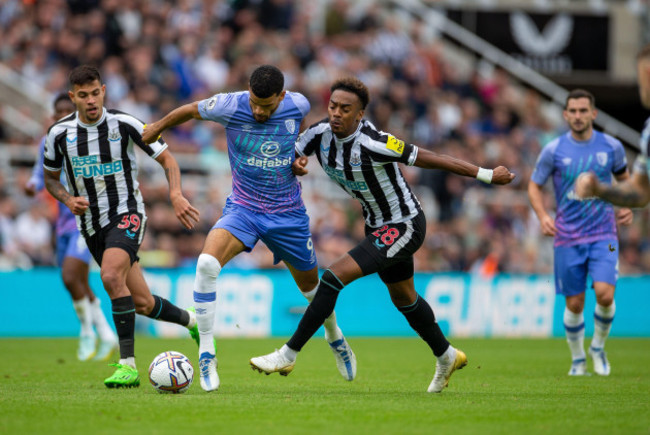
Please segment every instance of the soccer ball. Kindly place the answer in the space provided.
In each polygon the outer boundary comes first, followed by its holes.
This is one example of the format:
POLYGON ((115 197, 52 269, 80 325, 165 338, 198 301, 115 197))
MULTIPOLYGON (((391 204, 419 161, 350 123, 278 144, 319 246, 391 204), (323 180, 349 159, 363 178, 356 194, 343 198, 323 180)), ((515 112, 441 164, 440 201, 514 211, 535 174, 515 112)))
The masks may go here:
POLYGON ((192 383, 194 371, 190 361, 185 355, 175 351, 166 351, 155 357, 149 368, 149 378, 150 382, 157 391, 161 393, 172 393, 174 394, 183 393, 189 389, 192 383))

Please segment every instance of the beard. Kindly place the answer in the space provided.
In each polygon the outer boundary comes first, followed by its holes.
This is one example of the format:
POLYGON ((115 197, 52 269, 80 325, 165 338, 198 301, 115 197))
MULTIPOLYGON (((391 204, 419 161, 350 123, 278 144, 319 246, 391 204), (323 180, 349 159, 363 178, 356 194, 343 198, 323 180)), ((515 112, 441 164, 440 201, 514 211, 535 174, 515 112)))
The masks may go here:
POLYGON ((579 134, 581 134, 587 131, 591 126, 591 124, 589 123, 584 122, 578 127, 577 128, 575 124, 571 125, 571 129, 574 133, 579 134))

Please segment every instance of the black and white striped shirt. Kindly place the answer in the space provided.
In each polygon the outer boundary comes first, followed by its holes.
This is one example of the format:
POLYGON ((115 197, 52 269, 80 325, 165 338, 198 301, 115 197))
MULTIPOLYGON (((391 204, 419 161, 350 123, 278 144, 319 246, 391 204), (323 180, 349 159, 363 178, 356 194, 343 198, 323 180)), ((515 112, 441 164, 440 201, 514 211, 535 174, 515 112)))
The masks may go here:
POLYGON ((303 132, 296 142, 296 150, 298 154, 308 156, 316 153, 319 162, 328 176, 352 196, 360 201, 367 225, 374 228, 386 224, 404 222, 411 219, 421 211, 420 205, 403 176, 397 164, 399 162, 412 166, 416 160, 418 148, 412 144, 407 144, 391 135, 377 130, 372 123, 366 120, 361 121, 355 133, 344 139, 339 139, 332 133, 328 120, 324 119, 303 132))
POLYGON ((84 124, 74 113, 62 119, 50 127, 46 138, 44 158, 44 168, 50 171, 58 171, 63 169, 68 181, 68 190, 71 195, 84 197, 91 203, 83 216, 76 216, 77 226, 84 237, 89 237, 108 224, 118 215, 131 212, 138 212, 146 219, 144 206, 137 179, 138 172, 134 144, 138 146, 151 157, 155 158, 168 147, 161 139, 149 145, 145 145, 141 138, 144 124, 133 116, 117 111, 104 109, 102 116, 95 124, 84 124))

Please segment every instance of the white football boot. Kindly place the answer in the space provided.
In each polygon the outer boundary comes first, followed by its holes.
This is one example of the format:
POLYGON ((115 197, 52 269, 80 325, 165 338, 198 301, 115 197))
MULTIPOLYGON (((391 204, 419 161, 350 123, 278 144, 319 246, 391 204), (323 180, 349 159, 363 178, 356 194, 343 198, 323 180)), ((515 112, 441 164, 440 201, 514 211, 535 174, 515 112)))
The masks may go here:
POLYGON ((464 352, 458 349, 455 349, 450 346, 451 352, 445 357, 444 355, 438 358, 436 364, 436 369, 434 377, 427 390, 430 393, 440 393, 444 388, 448 386, 449 380, 454 371, 461 369, 467 365, 467 358, 464 352))
POLYGON ((569 376, 588 376, 589 374, 587 371, 585 358, 580 358, 572 361, 571 367, 568 373, 569 376))
POLYGON ((588 352, 593 361, 593 367, 596 374, 603 376, 607 376, 611 373, 611 368, 608 360, 606 354, 602 348, 598 349, 590 347, 588 352))
POLYGON ((200 377, 200 384, 203 390, 207 392, 215 391, 219 388, 220 382, 217 372, 217 360, 214 354, 207 352, 205 352, 200 355, 199 361, 200 377))
POLYGON ((295 359, 293 362, 286 357, 277 349, 272 353, 262 356, 251 358, 250 363, 253 370, 257 370, 261 373, 263 372, 268 375, 277 371, 280 375, 287 376, 292 371, 295 365, 295 359))
POLYGON ((352 381, 356 377, 357 366, 356 357, 354 353, 344 337, 343 338, 328 343, 335 357, 338 370, 342 377, 348 381, 352 381))
POLYGON ((81 335, 79 341, 79 346, 77 350, 77 357, 79 361, 87 361, 93 358, 95 355, 96 338, 95 335, 81 335))

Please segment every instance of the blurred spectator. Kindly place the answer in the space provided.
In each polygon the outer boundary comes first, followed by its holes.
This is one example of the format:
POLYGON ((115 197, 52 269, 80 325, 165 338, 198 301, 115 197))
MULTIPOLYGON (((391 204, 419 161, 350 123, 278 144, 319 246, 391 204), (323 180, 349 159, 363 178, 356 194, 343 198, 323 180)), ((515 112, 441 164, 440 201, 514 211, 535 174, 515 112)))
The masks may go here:
POLYGON ((13 240, 18 250, 26 253, 35 265, 54 265, 54 252, 52 244, 53 235, 52 230, 52 224, 48 217, 48 204, 34 199, 31 203, 28 209, 18 215, 15 221, 14 234, 13 240))
MULTIPOLYGON (((323 118, 332 80, 353 73, 368 85, 372 97, 366 115, 377 127, 434 152, 453 155, 489 167, 504 163, 518 175, 514 182, 495 195, 495 189, 442 172, 402 169, 430 213, 427 241, 416 257, 417 270, 480 270, 486 274, 497 272, 550 273, 552 266, 552 250, 541 235, 526 199, 525 188, 540 148, 565 128, 558 109, 533 90, 521 87, 507 72, 483 62, 473 65, 465 63, 422 23, 404 18, 371 2, 332 0, 324 3, 289 0, 252 0, 222 1, 194 0, 141 2, 133 0, 45 0, 36 2, 0 1, 0 62, 52 93, 67 89, 67 71, 84 61, 99 66, 108 88, 107 107, 126 111, 146 121, 158 119, 176 106, 221 92, 246 88, 251 68, 262 63, 278 64, 285 73, 286 87, 307 95, 313 108, 306 120, 308 125, 323 118)), ((218 218, 231 185, 224 131, 211 123, 193 123, 166 133, 165 138, 177 154, 184 172, 184 189, 190 189, 202 214, 201 229, 192 234, 182 231, 169 207, 164 178, 143 164, 140 180, 149 204, 148 237, 140 253, 148 265, 173 266, 193 264, 210 224, 218 218)), ((336 187, 314 170, 302 182, 320 264, 325 265, 358 242, 363 235, 357 225, 359 209, 342 201, 336 187)), ((649 211, 639 211, 634 228, 621 233, 621 273, 636 273, 650 269, 650 238, 645 227, 649 211)), ((6 193, 0 200, 1 256, 15 258, 20 251, 13 240, 16 215, 30 216, 30 205, 12 201, 13 187, 4 186, 6 193)), ((270 254, 258 247, 251 255, 238 257, 237 267, 271 267, 270 254)), ((0 121, 0 141, 17 144, 38 142, 0 121)), ((51 261, 32 252, 37 262, 51 261)), ((545 198, 552 209, 554 200, 550 194, 545 198)))

